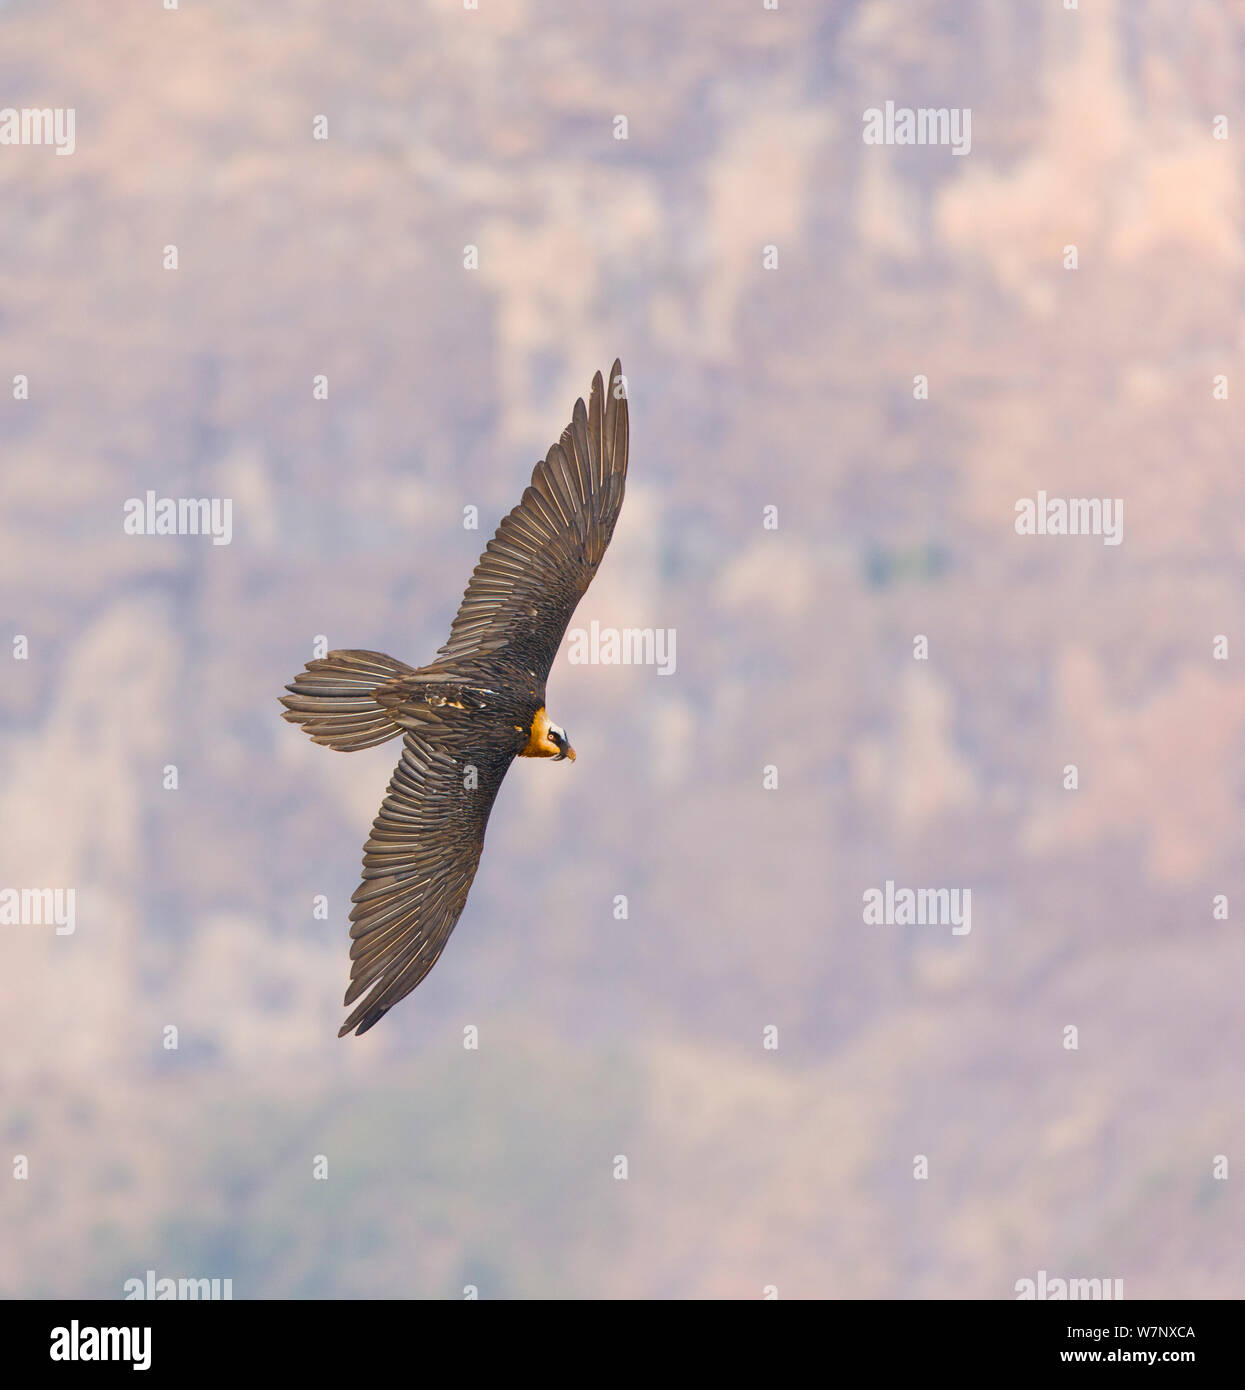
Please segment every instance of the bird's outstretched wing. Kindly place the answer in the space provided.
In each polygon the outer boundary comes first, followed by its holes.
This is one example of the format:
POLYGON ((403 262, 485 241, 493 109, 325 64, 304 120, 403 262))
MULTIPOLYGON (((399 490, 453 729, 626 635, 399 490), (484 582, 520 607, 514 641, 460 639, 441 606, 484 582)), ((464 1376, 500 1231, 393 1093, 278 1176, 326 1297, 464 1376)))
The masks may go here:
POLYGON ((343 1001, 348 1006, 368 991, 338 1033, 367 1032, 393 1005, 413 990, 435 964, 461 914, 480 861, 487 822, 496 794, 515 754, 513 747, 464 751, 459 739, 450 742, 431 727, 428 732, 406 732, 402 754, 364 850, 362 882, 351 899, 351 982, 343 1001))
POLYGON ((607 388, 598 372, 594 378, 588 406, 577 399, 571 422, 534 472, 520 504, 505 517, 479 560, 439 657, 449 661, 506 653, 544 682, 574 610, 593 578, 611 538, 624 496, 628 454, 628 409, 620 363, 615 360, 607 388))

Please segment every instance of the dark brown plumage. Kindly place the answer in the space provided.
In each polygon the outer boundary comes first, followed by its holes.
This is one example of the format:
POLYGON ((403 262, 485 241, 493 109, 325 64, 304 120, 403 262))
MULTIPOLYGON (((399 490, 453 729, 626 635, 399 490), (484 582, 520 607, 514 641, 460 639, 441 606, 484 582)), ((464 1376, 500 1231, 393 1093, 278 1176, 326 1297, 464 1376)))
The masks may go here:
POLYGON ((364 1033, 421 981, 436 962, 464 907, 481 855, 489 815, 500 784, 516 756, 575 758, 564 733, 545 716, 545 682, 563 635, 607 548, 622 504, 628 458, 628 411, 620 364, 614 361, 608 391, 597 373, 587 405, 577 399, 570 424, 535 469, 521 502, 504 518, 473 572, 448 638, 432 665, 418 670, 381 653, 345 649, 308 663, 282 699, 285 720, 300 724, 314 741, 343 752, 372 747, 402 733, 404 749, 364 850, 362 882, 351 900, 351 981, 344 1004, 364 996, 338 1033, 364 1033))

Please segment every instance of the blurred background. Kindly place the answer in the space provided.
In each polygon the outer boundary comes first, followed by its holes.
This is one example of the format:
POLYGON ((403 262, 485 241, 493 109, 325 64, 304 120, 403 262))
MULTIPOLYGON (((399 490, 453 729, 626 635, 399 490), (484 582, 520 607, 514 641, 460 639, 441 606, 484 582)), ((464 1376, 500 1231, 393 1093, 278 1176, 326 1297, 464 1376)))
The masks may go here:
POLYGON ((0 1158, 0 1206, 0 1294, 119 1297, 128 1277, 229 1277, 238 1297, 739 1297, 1011 1298, 1020 1278, 1119 1277, 1127 1297, 1245 1297, 1240 1180, 1214 1167, 1245 1161, 1241 1019, 1245 690, 1237 653, 1245 545, 1241 459, 1245 6, 1208 0, 793 4, 370 3, 0 3, 0 107, 74 108, 76 150, 0 146, 0 887, 75 888, 77 928, 0 927, 0 1158), (277 699, 318 638, 426 662, 443 639, 478 552, 591 381, 619 354, 631 388, 631 478, 615 543, 574 624, 676 628, 678 671, 555 663, 549 706, 580 752, 576 765, 517 764, 502 790, 470 903, 436 970, 366 1038, 340 1040, 350 892, 398 746, 341 756, 281 722, 277 699), (1038 493, 1124 499, 1124 539, 1017 536, 1014 504, 1038 493), (972 931, 864 923, 861 895, 886 882, 972 890, 972 931), (972 151, 863 144, 862 114, 885 104, 972 109, 972 151), (124 534, 125 500, 157 496, 232 498, 233 540, 124 534))

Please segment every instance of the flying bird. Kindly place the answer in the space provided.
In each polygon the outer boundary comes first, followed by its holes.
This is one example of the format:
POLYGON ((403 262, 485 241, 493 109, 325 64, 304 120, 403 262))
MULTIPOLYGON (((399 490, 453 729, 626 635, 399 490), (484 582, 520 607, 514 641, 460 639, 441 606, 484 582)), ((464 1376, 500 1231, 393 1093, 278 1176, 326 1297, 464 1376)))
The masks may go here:
POLYGON ((482 853, 487 822, 501 782, 516 757, 576 759, 568 736, 545 712, 545 684, 562 637, 610 542, 623 500, 628 458, 628 412, 625 381, 616 359, 607 388, 596 373, 587 406, 578 398, 569 424, 536 467, 520 503, 503 519, 472 574, 447 640, 431 664, 417 669, 385 654, 363 650, 336 650, 310 663, 285 689, 283 719, 302 726, 314 742, 343 752, 373 747, 401 734, 404 748, 364 849, 362 881, 352 897, 350 982, 343 1005, 359 1001, 337 1035, 364 1034, 422 981, 439 957, 465 905, 482 853))

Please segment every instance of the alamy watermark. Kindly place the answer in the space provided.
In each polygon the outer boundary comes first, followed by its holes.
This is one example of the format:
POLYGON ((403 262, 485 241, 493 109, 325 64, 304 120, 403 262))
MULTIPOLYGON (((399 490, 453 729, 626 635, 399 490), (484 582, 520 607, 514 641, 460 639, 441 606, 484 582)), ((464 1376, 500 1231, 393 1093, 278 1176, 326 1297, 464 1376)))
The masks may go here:
POLYGON ((134 1370, 143 1371, 150 1368, 152 1335, 150 1327, 100 1327, 84 1325, 76 1319, 67 1324, 51 1329, 50 1360, 75 1362, 130 1361, 134 1370))
POLYGON ((1039 490, 1035 498, 1020 498, 1015 504, 1015 532, 1020 535, 1101 536, 1105 545, 1119 545, 1123 538, 1123 498, 1071 498, 1049 497, 1044 490, 1039 490))
POLYGON ((1095 1300, 1118 1301, 1124 1299, 1124 1282, 1122 1278, 1071 1278, 1049 1277, 1045 1269, 1040 1269, 1036 1280, 1025 1278, 1016 1281, 1014 1288, 1018 1301, 1031 1300, 1095 1300))
POLYGON ((2 888, 0 892, 0 926, 15 925, 53 925, 58 936, 72 935, 76 929, 76 890, 72 888, 43 889, 25 888, 2 888))
POLYGON ((232 538, 232 498, 158 498, 154 490, 148 490, 144 498, 132 498, 125 501, 123 528, 126 535, 211 535, 213 545, 229 545, 232 538))
POLYGON ((971 933, 971 889, 925 888, 897 888, 893 880, 887 880, 883 888, 869 888, 863 893, 863 921, 870 925, 925 925, 950 926, 953 935, 962 936, 971 933))
POLYGON ((187 1278, 157 1277, 155 1270, 147 1269, 145 1278, 133 1277, 124 1280, 122 1297, 126 1300, 160 1300, 211 1301, 232 1300, 232 1278, 187 1278))
POLYGON ((863 113, 862 141, 869 145, 930 145, 949 146, 954 156, 967 155, 971 150, 971 108, 920 108, 898 107, 894 101, 888 99, 882 107, 867 108, 863 113))
POLYGON ((676 669, 676 630, 672 628, 604 628, 594 619, 588 629, 574 628, 568 634, 567 658, 571 664, 632 665, 655 665, 658 675, 672 675, 676 669))
POLYGON ((7 108, 0 108, 0 145, 54 146, 58 156, 72 155, 76 148, 76 108, 7 108))

